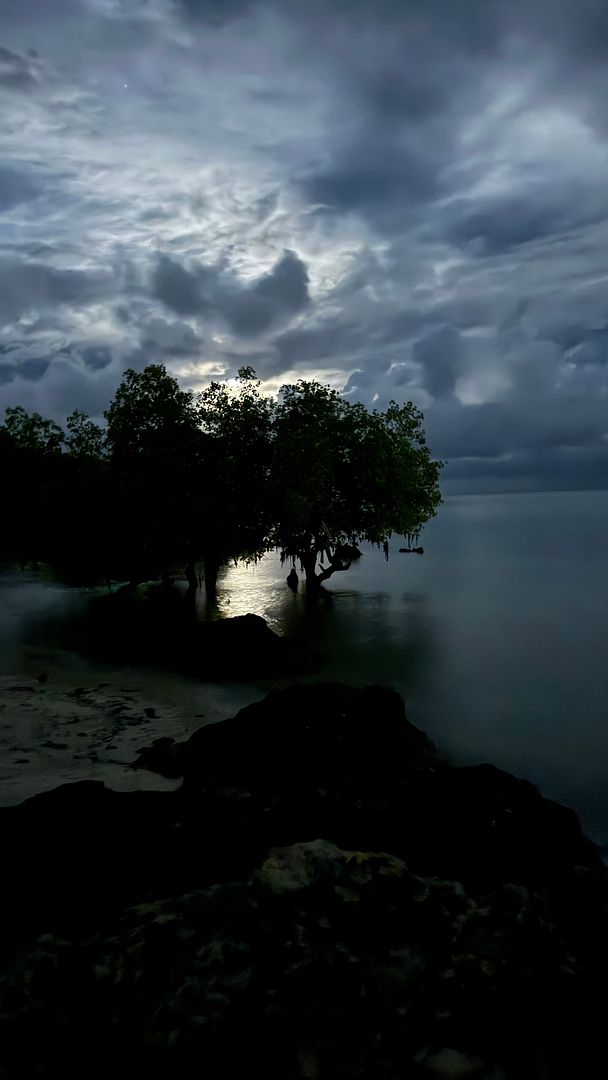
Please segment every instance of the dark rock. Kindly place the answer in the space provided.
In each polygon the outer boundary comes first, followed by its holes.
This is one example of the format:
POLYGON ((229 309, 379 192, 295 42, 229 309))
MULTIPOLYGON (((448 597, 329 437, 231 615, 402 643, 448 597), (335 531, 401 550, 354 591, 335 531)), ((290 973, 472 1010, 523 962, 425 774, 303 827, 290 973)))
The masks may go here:
POLYGON ((422 873, 466 881, 471 887, 488 888, 505 881, 543 885, 557 879, 573 865, 598 866, 595 848, 583 837, 575 814, 541 797, 533 786, 489 766, 454 769, 443 764, 426 736, 407 721, 401 699, 393 692, 376 686, 357 690, 334 684, 318 684, 277 691, 223 723, 199 729, 177 753, 183 762, 185 800, 195 803, 202 796, 211 816, 233 814, 237 801, 224 794, 228 790, 248 793, 247 814, 241 801, 238 811, 243 840, 247 834, 271 846, 322 835, 344 847, 361 846, 395 852, 422 873))
POLYGON ((298 685, 272 692, 262 701, 243 708, 234 718, 201 728, 191 736, 184 748, 186 790, 204 784, 211 778, 219 785, 228 782, 253 790, 267 791, 275 796, 301 787, 305 790, 337 786, 358 776, 368 785, 394 777, 400 777, 409 770, 430 766, 437 760, 433 745, 425 734, 407 721, 402 700, 396 692, 382 687, 351 688, 340 684, 298 685))
POLYGON ((82 781, 63 785, 27 800, 19 805, 0 809, 0 836, 2 844, 5 887, 0 895, 0 915, 18 936, 19 929, 59 929, 63 932, 104 918, 115 904, 123 905, 127 898, 170 879, 175 867, 171 844, 178 817, 171 793, 117 793, 109 790, 99 781, 82 781))
POLYGON ((136 769, 144 769, 154 772, 167 778, 178 778, 183 775, 183 744, 177 743, 172 738, 166 737, 154 740, 151 746, 146 746, 138 751, 138 757, 130 767, 136 769))
POLYGON ((316 665, 316 658, 311 650, 304 644, 275 634, 261 617, 251 614, 194 625, 191 637, 184 645, 183 663, 186 670, 201 677, 228 678, 250 678, 273 674, 305 672, 313 669, 316 665))
POLYGON ((192 607, 178 590, 170 588, 144 588, 98 597, 89 605, 78 627, 80 641, 88 651, 118 660, 151 662, 205 679, 246 679, 303 673, 315 668, 318 660, 312 650, 303 643, 275 634, 261 617, 252 614, 203 622, 193 617, 192 607))
POLYGON ((443 874, 472 882, 519 882, 542 885, 560 876, 572 865, 596 865, 597 854, 592 844, 584 838, 575 812, 541 797, 533 786, 489 765, 458 768, 442 768, 432 777, 421 793, 420 807, 424 821, 418 855, 423 864, 426 858, 423 847, 441 861, 443 874))
POLYGON ((240 1075, 348 1080, 355 1078, 461 1077, 549 1080, 606 1075, 608 1060, 601 1025, 590 1038, 587 1009, 597 1017, 592 969, 572 971, 569 941, 548 920, 545 898, 507 885, 479 900, 457 883, 415 876, 399 858, 379 852, 347 851, 320 839, 273 851, 247 880, 143 899, 117 914, 97 933, 67 937, 49 932, 17 951, 6 963, 0 1025, 4 1063, 10 1076, 104 1076, 119 1063, 122 1072, 184 1078, 192 1075, 192 1061, 217 1080, 240 1075))
POLYGON ((55 742, 51 740, 46 741, 41 743, 41 747, 49 749, 60 750, 67 749, 67 744, 55 742))
POLYGON ((155 708, 151 707, 146 707, 144 710, 144 714, 149 718, 155 718, 156 716, 156 712, 155 708))
POLYGON ((271 694, 229 720, 200 729, 183 745, 161 738, 142 750, 139 762, 177 760, 185 779, 180 792, 118 794, 93 781, 67 785, 0 812, 4 878, 0 897, 0 946, 5 968, 0 1033, 6 1076, 106 1076, 110 1068, 153 1076, 190 1077, 193 1059, 208 1076, 316 1077, 337 1080, 471 1075, 504 1080, 561 1080, 608 1075, 608 1056, 604 1045, 602 984, 608 959, 608 883, 596 850, 583 836, 575 814, 542 798, 533 786, 488 765, 455 769, 441 762, 426 735, 408 723, 399 695, 379 687, 356 689, 330 684, 298 686, 271 694))
POLYGON ((42 684, 46 683, 48 680, 48 675, 45 673, 40 673, 37 678, 38 678, 38 682, 42 684))

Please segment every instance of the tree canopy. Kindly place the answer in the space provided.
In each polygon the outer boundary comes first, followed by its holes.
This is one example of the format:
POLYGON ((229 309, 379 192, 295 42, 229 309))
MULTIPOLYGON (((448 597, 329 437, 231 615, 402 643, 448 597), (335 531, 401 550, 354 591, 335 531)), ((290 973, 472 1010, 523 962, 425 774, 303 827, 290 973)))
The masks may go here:
POLYGON ((149 365, 143 371, 127 370, 105 415, 109 471, 112 485, 117 534, 125 556, 128 576, 133 582, 159 576, 168 579, 172 565, 186 566, 194 588, 194 573, 192 565, 197 557, 197 545, 200 523, 195 512, 198 493, 202 482, 201 472, 203 441, 193 394, 184 390, 162 365, 149 365))
POLYGON ((294 563, 299 560, 311 587, 350 565, 343 548, 364 541, 383 545, 394 532, 413 541, 441 502, 438 481, 442 462, 433 461, 425 441, 422 413, 411 403, 390 403, 386 411, 371 411, 319 382, 303 380, 283 387, 276 400, 264 394, 252 368, 242 368, 232 382, 213 382, 197 396, 182 387, 163 365, 150 365, 141 371, 127 370, 105 415, 105 429, 77 409, 67 420, 65 432, 54 422, 19 407, 7 410, 5 424, 0 427, 0 457, 10 474, 15 510, 11 541, 22 559, 41 558, 62 567, 90 563, 90 577, 126 576, 133 582, 155 576, 167 578, 174 567, 184 566, 191 590, 197 586, 196 563, 202 559, 208 593, 213 594, 219 568, 229 559, 254 558, 274 548, 294 563))
POLYGON ((330 387, 303 380, 283 388, 276 410, 273 437, 272 494, 275 525, 274 542, 286 558, 299 559, 309 581, 324 580, 349 562, 340 556, 341 547, 363 541, 382 544, 395 532, 410 538, 417 537, 426 521, 433 516, 440 501, 438 479, 441 463, 432 461, 424 436, 421 412, 409 402, 400 406, 393 401, 385 412, 369 411, 359 402, 351 402, 330 387))
POLYGON ((197 398, 198 419, 206 441, 205 502, 206 523, 201 548, 207 575, 229 558, 257 558, 270 548, 272 533, 271 508, 268 492, 270 473, 274 405, 271 399, 260 393, 260 384, 251 368, 241 368, 232 387, 223 382, 212 382, 197 398))

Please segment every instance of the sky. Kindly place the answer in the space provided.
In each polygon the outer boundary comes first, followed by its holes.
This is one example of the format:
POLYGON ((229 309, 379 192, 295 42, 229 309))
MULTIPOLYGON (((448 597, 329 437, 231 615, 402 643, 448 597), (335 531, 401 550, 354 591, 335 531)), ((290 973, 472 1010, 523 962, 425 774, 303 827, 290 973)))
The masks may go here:
POLYGON ((608 6, 604 0, 171 0, 0 0, 0 410, 18 403, 61 421, 74 407, 101 418, 125 369, 161 362, 192 390, 251 364, 269 393, 300 377, 318 379, 375 408, 410 399, 421 408, 433 456, 447 460, 443 488, 455 492, 608 486, 608 6))

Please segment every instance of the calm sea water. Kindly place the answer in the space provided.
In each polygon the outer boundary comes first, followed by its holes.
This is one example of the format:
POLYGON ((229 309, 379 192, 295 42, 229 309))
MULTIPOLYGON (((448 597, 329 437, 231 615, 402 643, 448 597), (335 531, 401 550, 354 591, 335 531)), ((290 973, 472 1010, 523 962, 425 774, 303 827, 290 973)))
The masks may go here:
POLYGON ((491 762, 537 783, 543 793, 577 809, 588 832, 605 844, 608 834, 608 491, 451 497, 423 533, 424 555, 398 554, 396 541, 387 564, 381 552, 365 546, 363 558, 346 573, 334 575, 328 584, 331 599, 308 610, 302 594, 295 597, 284 587, 287 570, 272 556, 255 567, 235 569, 227 574, 221 593, 226 615, 255 610, 278 629, 307 635, 326 658, 323 675, 364 682, 382 682, 396 687, 404 696, 410 721, 424 728, 454 763, 491 762))
MULTIPOLYGON (((229 569, 220 584, 219 601, 223 615, 256 612, 280 632, 300 635, 313 643, 325 659, 319 678, 338 678, 358 683, 377 682, 392 685, 403 694, 410 720, 425 729, 454 763, 489 762, 536 782, 543 793, 577 809, 588 833, 604 844, 608 841, 608 570, 606 547, 608 531, 608 491, 450 497, 423 533, 424 556, 398 554, 395 541, 388 564, 380 551, 363 546, 363 558, 346 573, 335 575, 327 585, 327 600, 307 606, 303 589, 294 597, 284 582, 289 568, 270 555, 255 566, 229 569)), ((25 576, 4 575, 0 616, 0 669, 17 671, 22 661, 22 640, 31 615, 75 603, 75 597, 66 589, 25 576)), ((183 694, 174 675, 166 677, 166 694, 183 694)), ((251 699, 260 696, 260 686, 249 688, 251 699)), ((238 693, 242 704, 249 692, 243 687, 238 693)))

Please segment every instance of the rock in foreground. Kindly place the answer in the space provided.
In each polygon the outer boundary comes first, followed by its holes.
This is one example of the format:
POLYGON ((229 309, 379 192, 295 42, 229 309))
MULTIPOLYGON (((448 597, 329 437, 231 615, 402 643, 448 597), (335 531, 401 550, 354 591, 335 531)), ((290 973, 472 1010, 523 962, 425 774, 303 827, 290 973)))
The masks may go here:
POLYGON ((1 1030, 8 1075, 104 1076, 118 1065, 129 1074, 187 1077, 195 1062, 202 1075, 223 1079, 231 1076, 366 1078, 445 1077, 599 1077, 608 1063, 602 1044, 600 1007, 586 973, 550 913, 544 896, 507 884, 482 896, 472 896, 459 883, 413 875, 401 859, 386 853, 345 851, 323 840, 276 849, 247 880, 138 903, 100 934, 70 940, 46 934, 15 959, 6 976, 1 1030))
POLYGON ((154 1076, 238 1076, 386 1080, 470 1076, 492 1080, 563 1080, 607 1075, 608 1057, 603 1044, 603 1000, 596 990, 607 962, 608 892, 603 868, 572 813, 541 798, 532 786, 488 766, 458 770, 441 763, 426 736, 407 722, 400 697, 385 689, 332 686, 292 687, 242 711, 232 720, 200 730, 178 751, 185 780, 180 793, 120 796, 97 784, 71 785, 0 813, 5 875, 1 899, 5 972, 0 1010, 0 1060, 5 1076, 105 1076, 112 1070, 154 1076))

